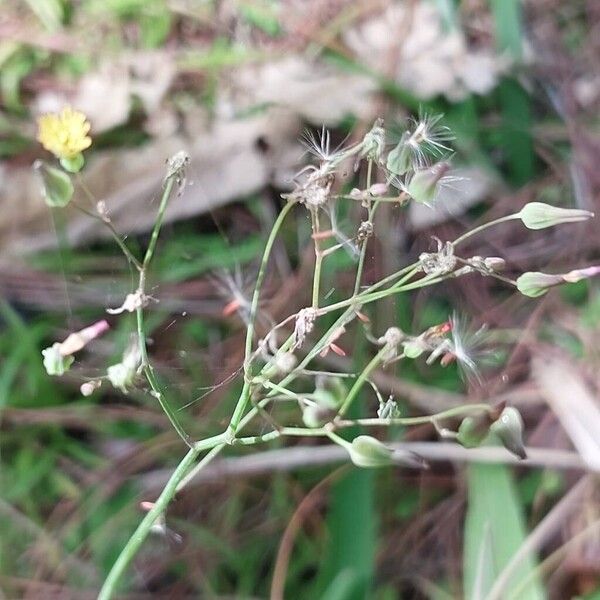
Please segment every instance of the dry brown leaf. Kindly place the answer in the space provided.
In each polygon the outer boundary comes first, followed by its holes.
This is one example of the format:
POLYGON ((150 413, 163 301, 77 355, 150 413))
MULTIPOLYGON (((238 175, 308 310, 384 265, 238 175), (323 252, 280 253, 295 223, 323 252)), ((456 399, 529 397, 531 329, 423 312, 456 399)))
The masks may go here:
POLYGON ((554 357, 543 357, 539 356, 533 359, 532 368, 533 376, 538 385, 543 396, 559 420, 580 455, 588 467, 592 470, 600 472, 600 405, 596 395, 589 388, 573 365, 565 359, 554 357))

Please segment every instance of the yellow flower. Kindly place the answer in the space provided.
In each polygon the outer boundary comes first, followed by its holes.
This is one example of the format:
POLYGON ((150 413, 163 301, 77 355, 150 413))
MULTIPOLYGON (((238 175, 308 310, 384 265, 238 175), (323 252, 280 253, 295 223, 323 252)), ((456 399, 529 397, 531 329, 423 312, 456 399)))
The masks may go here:
POLYGON ((72 159, 78 156, 91 145, 92 141, 88 135, 90 128, 90 124, 83 113, 75 110, 69 106, 65 106, 59 114, 46 114, 38 117, 38 140, 44 148, 60 159, 72 159))

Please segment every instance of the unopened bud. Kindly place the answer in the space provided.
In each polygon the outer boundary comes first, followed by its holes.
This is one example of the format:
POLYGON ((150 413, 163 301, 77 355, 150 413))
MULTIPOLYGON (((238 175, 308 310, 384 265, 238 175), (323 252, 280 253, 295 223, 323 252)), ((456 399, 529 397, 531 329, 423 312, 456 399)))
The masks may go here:
POLYGON ((290 373, 295 367, 297 363, 297 358, 293 353, 289 352, 277 352, 274 358, 274 363, 279 373, 284 375, 290 373))
POLYGON ((445 162, 440 162, 429 168, 417 170, 408 183, 407 191, 410 197, 415 201, 429 206, 433 204, 436 198, 439 182, 448 172, 450 168, 449 164, 445 162))
POLYGON ((540 272, 526 272, 517 278, 517 289, 524 295, 530 297, 538 297, 545 294, 549 289, 564 282, 564 281, 561 275, 553 275, 540 272))
POLYGON ((506 449, 523 460, 527 457, 523 441, 524 424, 521 415, 518 410, 513 407, 506 407, 502 412, 497 420, 491 425, 490 430, 497 435, 506 449))
POLYGON ((409 135, 406 131, 397 146, 389 152, 386 163, 386 166, 389 172, 395 175, 402 176, 414 168, 413 161, 413 154, 407 143, 409 135))
POLYGON ((387 184, 383 183, 374 183, 368 190, 370 195, 375 196, 382 196, 387 193, 388 189, 388 188, 387 184))
POLYGON ((302 420, 305 426, 309 428, 317 428, 321 427, 335 416, 336 412, 335 410, 314 404, 309 404, 302 407, 302 420))
POLYGON ((561 208, 539 202, 532 202, 525 205, 518 215, 526 227, 533 230, 541 229, 561 224, 584 221, 594 216, 594 213, 586 210, 561 208))
POLYGON ((506 263, 504 259, 500 257, 486 257, 484 260, 484 266, 488 269, 492 271, 501 271, 505 269, 506 263))
POLYGON ((486 415, 476 417, 470 416, 463 419, 459 426, 456 438, 456 441, 466 448, 472 448, 477 447, 481 444, 488 434, 490 429, 491 423, 490 418, 486 415))
POLYGON ((379 162, 385 148, 385 131, 383 127, 383 120, 378 118, 369 132, 365 136, 362 143, 362 148, 361 155, 375 162, 379 162))
POLYGON ((376 439, 370 436, 363 435, 355 437, 348 449, 349 454, 352 461, 356 466, 369 468, 386 466, 393 463, 393 450, 389 448, 376 439))
POLYGON ((74 188, 69 175, 62 170, 51 166, 43 161, 38 160, 34 162, 33 168, 38 177, 41 187, 41 192, 45 202, 50 207, 64 207, 68 205, 74 193, 74 188))
POLYGON ((83 396, 86 397, 90 396, 96 390, 102 386, 102 380, 93 380, 83 383, 80 387, 80 391, 83 396))
POLYGON ((396 418, 400 415, 400 411, 398 407, 397 402, 393 400, 391 395, 386 402, 380 401, 380 404, 377 413, 378 418, 383 419, 391 419, 396 418))

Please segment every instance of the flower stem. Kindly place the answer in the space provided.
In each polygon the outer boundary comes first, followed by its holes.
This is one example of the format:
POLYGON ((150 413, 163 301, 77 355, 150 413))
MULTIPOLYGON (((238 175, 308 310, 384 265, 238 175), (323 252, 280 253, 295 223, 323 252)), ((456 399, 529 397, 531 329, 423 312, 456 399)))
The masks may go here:
POLYGON ((359 375, 354 384, 348 393, 338 412, 340 416, 344 415, 350 407, 353 401, 372 372, 379 366, 383 359, 384 354, 389 350, 385 347, 384 347, 375 355, 359 375))
POLYGON ((215 457, 224 446, 224 433, 198 443, 191 448, 177 467, 154 505, 142 520, 115 562, 108 575, 98 595, 98 600, 109 600, 114 595, 116 586, 120 578, 146 538, 155 522, 165 510, 175 494, 179 483, 186 475, 199 454, 204 450, 210 450, 203 460, 205 464, 215 457))
POLYGON ((250 381, 251 377, 249 360, 251 356, 255 329, 255 324, 262 285, 266 274, 266 268, 275 240, 284 221, 288 214, 294 206, 295 202, 288 202, 283 208, 277 218, 271 230, 266 243, 257 277, 251 305, 249 320, 246 336, 244 365, 245 379, 243 388, 235 408, 228 427, 229 436, 234 436, 239 425, 250 398, 251 385, 250 381))
POLYGON ((152 232, 150 242, 146 251, 139 273, 138 287, 137 292, 141 301, 136 309, 137 332, 141 357, 141 367, 154 395, 159 402, 165 414, 178 434, 186 444, 191 447, 190 438, 179 422, 175 411, 166 400, 149 359, 147 349, 144 321, 144 307, 146 276, 149 265, 153 256, 166 209, 175 181, 175 175, 166 178, 156 220, 152 232))
POLYGON ((319 304, 320 285, 321 277, 321 271, 323 260, 323 254, 321 250, 319 241, 320 225, 318 208, 314 208, 310 210, 315 254, 315 263, 313 275, 312 300, 312 307, 316 309, 319 304))
POLYGON ((468 231, 462 235, 452 242, 452 245, 455 247, 462 242, 467 239, 478 233, 498 224, 519 218, 519 213, 515 213, 510 215, 499 218, 483 224, 468 231))
MULTIPOLYGON (((361 284, 367 247, 369 238, 367 236, 362 242, 360 252, 356 275, 355 284, 353 294, 354 297, 359 293, 361 284)), ((371 186, 373 161, 368 159, 366 188, 367 194, 371 186)), ((372 223, 372 221, 377 204, 373 205, 369 201, 367 220, 372 223)))

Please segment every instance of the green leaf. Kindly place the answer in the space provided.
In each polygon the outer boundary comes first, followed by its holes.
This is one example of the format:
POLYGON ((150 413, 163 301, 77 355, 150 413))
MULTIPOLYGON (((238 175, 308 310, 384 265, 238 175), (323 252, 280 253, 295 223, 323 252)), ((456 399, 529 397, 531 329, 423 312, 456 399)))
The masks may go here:
MULTIPOLYGON (((475 464, 468 469, 468 505, 464 533, 464 597, 468 600, 476 600, 485 596, 490 590, 493 582, 523 543, 527 534, 523 512, 509 469, 500 465, 481 465, 475 464), (482 542, 489 536, 490 543, 482 542)), ((519 600, 541 600, 547 597, 536 571, 537 557, 530 555, 525 558, 514 572, 502 598, 510 598, 510 593, 526 578, 531 578, 529 583, 520 591, 519 600)))

